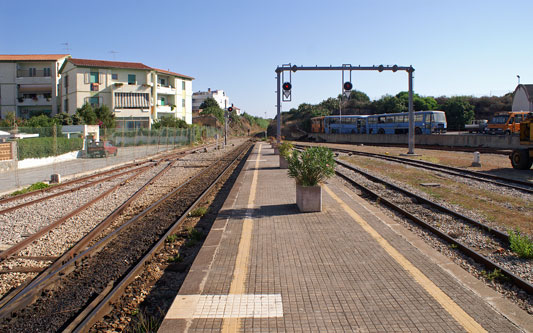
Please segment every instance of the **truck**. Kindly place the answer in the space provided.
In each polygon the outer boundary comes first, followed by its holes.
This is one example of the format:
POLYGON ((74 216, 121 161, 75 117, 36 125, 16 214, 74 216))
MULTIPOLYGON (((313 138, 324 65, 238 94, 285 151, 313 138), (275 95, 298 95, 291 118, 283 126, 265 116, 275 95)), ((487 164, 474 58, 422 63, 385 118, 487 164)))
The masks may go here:
POLYGON ((110 141, 101 141, 97 142, 92 142, 88 145, 87 150, 87 155, 90 157, 106 157, 110 155, 116 156, 118 152, 118 148, 114 146, 113 145, 110 141))
POLYGON ((502 134, 509 135, 520 132, 520 124, 526 117, 528 113, 527 111, 512 111, 506 112, 496 113, 487 126, 487 132, 490 134, 502 134))
POLYGON ((533 164, 533 112, 530 112, 520 124, 520 145, 525 146, 529 146, 522 148, 513 150, 509 157, 512 165, 514 169, 525 170, 530 169, 533 164))
POLYGON ((488 124, 488 120, 480 119, 482 120, 473 120, 470 124, 466 124, 465 126, 465 130, 466 130, 470 133, 485 133, 488 124))

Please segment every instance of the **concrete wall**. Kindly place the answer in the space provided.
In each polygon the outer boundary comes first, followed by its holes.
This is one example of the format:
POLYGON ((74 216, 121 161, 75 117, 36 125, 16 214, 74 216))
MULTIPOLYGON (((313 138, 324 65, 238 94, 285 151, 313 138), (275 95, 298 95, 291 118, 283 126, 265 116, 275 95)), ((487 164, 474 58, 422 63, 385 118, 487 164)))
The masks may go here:
MULTIPOLYGON (((432 145, 456 147, 490 148, 507 149, 511 149, 520 148, 519 137, 516 135, 509 136, 501 135, 478 135, 474 134, 466 135, 415 135, 415 145, 432 145)), ((323 134, 313 133, 308 136, 314 138, 319 141, 342 143, 367 144, 408 144, 408 135, 375 135, 353 134, 323 134)))

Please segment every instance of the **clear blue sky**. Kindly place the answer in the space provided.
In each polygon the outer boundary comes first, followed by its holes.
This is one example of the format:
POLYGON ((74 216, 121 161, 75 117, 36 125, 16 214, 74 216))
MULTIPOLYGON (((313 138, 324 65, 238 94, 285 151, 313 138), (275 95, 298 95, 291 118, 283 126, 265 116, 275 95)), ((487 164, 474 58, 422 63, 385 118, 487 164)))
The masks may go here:
MULTIPOLYGON (((406 1, 271 1, 114 1, 18 1, 0 0, 0 54, 66 53, 64 42, 69 42, 71 56, 78 58, 141 62, 147 65, 170 70, 195 77, 192 90, 221 89, 226 91, 232 103, 251 114, 271 117, 275 116, 275 67, 285 63, 304 65, 412 65, 415 69, 414 89, 422 96, 463 95, 502 95, 516 88, 517 74, 521 76, 521 83, 533 83, 533 46, 531 42, 533 6, 532 0, 500 1, 485 0, 406 1)), ((341 93, 341 73, 298 73, 293 75, 293 103, 283 103, 283 111, 304 102, 315 103, 341 93)), ((407 89, 407 73, 353 72, 354 88, 366 93, 373 99, 407 89)))

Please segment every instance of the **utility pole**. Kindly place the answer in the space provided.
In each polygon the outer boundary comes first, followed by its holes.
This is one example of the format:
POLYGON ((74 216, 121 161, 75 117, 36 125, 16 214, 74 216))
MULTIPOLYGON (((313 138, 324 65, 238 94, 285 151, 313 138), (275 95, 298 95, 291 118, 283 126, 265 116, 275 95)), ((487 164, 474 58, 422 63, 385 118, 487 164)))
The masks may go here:
POLYGON ((227 105, 227 101, 225 101, 224 116, 224 148, 227 144, 227 140, 228 122, 228 116, 227 105))

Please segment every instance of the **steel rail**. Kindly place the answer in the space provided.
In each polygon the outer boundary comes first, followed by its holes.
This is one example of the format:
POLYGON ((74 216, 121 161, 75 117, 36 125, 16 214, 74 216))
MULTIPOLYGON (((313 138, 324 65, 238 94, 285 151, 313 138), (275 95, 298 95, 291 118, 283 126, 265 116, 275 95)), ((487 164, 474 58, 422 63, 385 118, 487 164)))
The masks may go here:
POLYGON ((378 182, 387 186, 406 195, 416 198, 417 201, 429 205, 455 217, 463 220, 474 226, 483 230, 489 233, 500 240, 509 245, 509 236, 508 234, 495 229, 485 224, 470 218, 458 212, 443 206, 437 203, 427 199, 410 191, 372 175, 346 163, 336 159, 336 163, 348 169, 359 173, 372 180, 373 181, 378 182))
POLYGON ((499 270, 516 285, 531 294, 533 293, 533 286, 532 284, 516 275, 507 269, 495 263, 481 254, 445 233, 441 231, 400 207, 368 188, 358 183, 349 177, 338 171, 335 174, 345 180, 352 185, 362 190, 373 197, 378 199, 380 203, 382 203, 411 220, 417 224, 430 231, 447 242, 453 244, 464 253, 472 258, 477 262, 492 270, 498 269, 499 270))
POLYGON ((150 166, 141 167, 125 171, 118 174, 109 176, 80 186, 62 191, 30 201, 1 210, 0 209, 0 214, 4 214, 18 209, 50 199, 61 195, 75 192, 85 188, 93 186, 101 183, 124 175, 130 173, 136 172, 140 170, 144 170, 150 166))
POLYGON ((45 188, 21 194, 6 198, 0 200, 0 205, 3 204, 30 196, 51 191, 77 183, 85 181, 89 179, 95 178, 106 174, 122 170, 128 168, 141 165, 142 163, 134 162, 136 163, 130 163, 114 169, 108 170, 94 174, 85 176, 75 179, 63 182, 62 183, 45 188))
POLYGON ((166 167, 159 172, 147 182, 138 190, 125 202, 117 208, 86 235, 51 265, 33 280, 21 285, 11 292, 0 299, 0 317, 2 317, 2 312, 5 306, 16 301, 27 293, 31 287, 38 284, 49 275, 53 273, 56 268, 61 266, 64 262, 68 262, 79 251, 89 243, 114 221, 120 214, 123 211, 151 184, 169 170, 173 163, 169 163, 166 167))
POLYGON ((250 148, 243 150, 219 175, 211 184, 208 188, 203 191, 200 195, 189 207, 174 223, 161 238, 133 268, 121 279, 115 285, 113 289, 109 291, 105 290, 74 320, 67 327, 65 331, 80 332, 86 332, 97 322, 104 316, 111 311, 111 303, 121 296, 127 287, 139 274, 143 269, 146 263, 153 258, 156 253, 164 246, 166 239, 180 227, 189 214, 211 191, 217 184, 231 169, 242 157, 248 155, 253 148, 253 144, 250 148))
MULTIPOLYGON (((36 190, 6 198, 0 199, 0 205, 16 200, 26 197, 54 190, 71 185, 77 183, 81 182, 107 174, 119 171, 124 169, 143 164, 151 160, 151 158, 146 160, 142 162, 134 162, 130 163, 114 168, 78 178, 63 182, 59 184, 49 187, 42 189, 36 190)), ((166 151, 159 153, 162 156, 156 157, 162 160, 170 157, 171 158, 176 155, 183 154, 187 154, 194 151, 198 151, 205 148, 210 147, 216 144, 209 144, 204 146, 178 152, 173 151, 166 151)))
MULTIPOLYGON (((76 264, 85 258, 95 254, 103 248, 123 230, 158 207, 163 202, 185 186, 205 173, 208 168, 206 168, 154 203, 90 247, 82 251, 83 245, 88 243, 99 234, 95 229, 82 240, 27 285, 16 290, 0 300, 0 318, 5 318, 13 312, 30 304, 38 297, 42 289, 45 288, 75 268, 76 264), (75 253, 80 249, 81 253, 75 253)), ((132 200, 128 201, 108 216, 110 219, 105 221, 109 223, 119 215, 132 200)), ((97 228, 103 229, 104 227, 101 222, 97 228)), ((145 184, 145 187, 154 181, 151 180, 145 184)), ((135 195, 139 194, 141 190, 138 190, 135 195)), ((220 161, 224 159, 223 157, 216 161, 220 161)))

